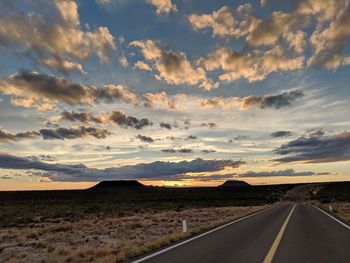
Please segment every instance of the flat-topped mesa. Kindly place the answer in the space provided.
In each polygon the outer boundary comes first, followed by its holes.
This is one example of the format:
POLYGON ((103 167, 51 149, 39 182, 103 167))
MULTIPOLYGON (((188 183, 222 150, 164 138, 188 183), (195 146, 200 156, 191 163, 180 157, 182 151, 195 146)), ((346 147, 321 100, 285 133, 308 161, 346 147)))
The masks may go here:
POLYGON ((123 188, 132 188, 130 189, 142 188, 146 186, 136 180, 115 180, 113 181, 102 181, 97 184, 89 189, 94 190, 110 190, 123 188))
POLYGON ((247 186, 251 186, 251 185, 244 181, 236 180, 228 180, 226 181, 221 185, 218 187, 238 187, 247 186))

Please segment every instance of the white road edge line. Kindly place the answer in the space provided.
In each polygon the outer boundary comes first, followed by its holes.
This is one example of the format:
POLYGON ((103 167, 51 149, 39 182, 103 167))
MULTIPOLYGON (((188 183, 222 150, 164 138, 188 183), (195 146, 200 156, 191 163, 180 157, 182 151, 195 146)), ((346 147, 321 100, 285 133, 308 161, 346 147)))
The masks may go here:
POLYGON ((248 218, 270 210, 276 207, 271 207, 266 209, 265 209, 249 215, 242 218, 237 219, 231 222, 225 224, 209 231, 203 233, 199 235, 195 236, 191 238, 159 251, 139 259, 131 262, 132 263, 137 263, 142 262, 161 254, 168 251, 185 244, 190 242, 194 240, 207 235, 221 229, 238 222, 248 218))
POLYGON ((328 216, 337 222, 342 225, 346 228, 350 230, 350 226, 341 221, 329 214, 323 210, 319 208, 316 206, 312 205, 312 206, 328 216))

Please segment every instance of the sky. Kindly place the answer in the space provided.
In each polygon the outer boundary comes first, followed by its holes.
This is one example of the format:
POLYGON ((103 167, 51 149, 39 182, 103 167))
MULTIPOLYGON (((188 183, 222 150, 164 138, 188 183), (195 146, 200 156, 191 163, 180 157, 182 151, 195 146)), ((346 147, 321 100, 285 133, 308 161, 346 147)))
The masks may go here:
POLYGON ((308 182, 345 181, 350 180, 350 75, 350 0, 330 0, 280 1, 272 0, 250 1, 159 0, 0 0, 0 190, 67 189, 87 188, 102 180, 138 180, 148 185, 185 186, 216 186, 227 180, 243 180, 255 185, 308 182))

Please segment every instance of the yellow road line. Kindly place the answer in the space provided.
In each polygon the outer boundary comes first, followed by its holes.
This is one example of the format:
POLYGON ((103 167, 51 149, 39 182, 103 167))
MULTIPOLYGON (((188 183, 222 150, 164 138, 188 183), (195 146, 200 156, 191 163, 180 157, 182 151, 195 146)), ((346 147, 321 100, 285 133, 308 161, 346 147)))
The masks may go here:
POLYGON ((285 230, 293 212, 296 205, 294 205, 285 221, 280 230, 270 249, 263 262, 264 263, 271 263, 276 252, 280 242, 283 236, 285 230))

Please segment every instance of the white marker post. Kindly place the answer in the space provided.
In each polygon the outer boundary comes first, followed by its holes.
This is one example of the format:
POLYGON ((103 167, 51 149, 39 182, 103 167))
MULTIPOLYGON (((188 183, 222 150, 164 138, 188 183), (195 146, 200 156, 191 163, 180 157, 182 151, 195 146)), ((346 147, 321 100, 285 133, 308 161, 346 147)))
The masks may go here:
POLYGON ((329 208, 330 212, 333 212, 333 209, 331 205, 329 205, 329 208))
POLYGON ((185 219, 184 221, 183 219, 182 224, 183 233, 186 233, 187 231, 187 223, 185 219))

